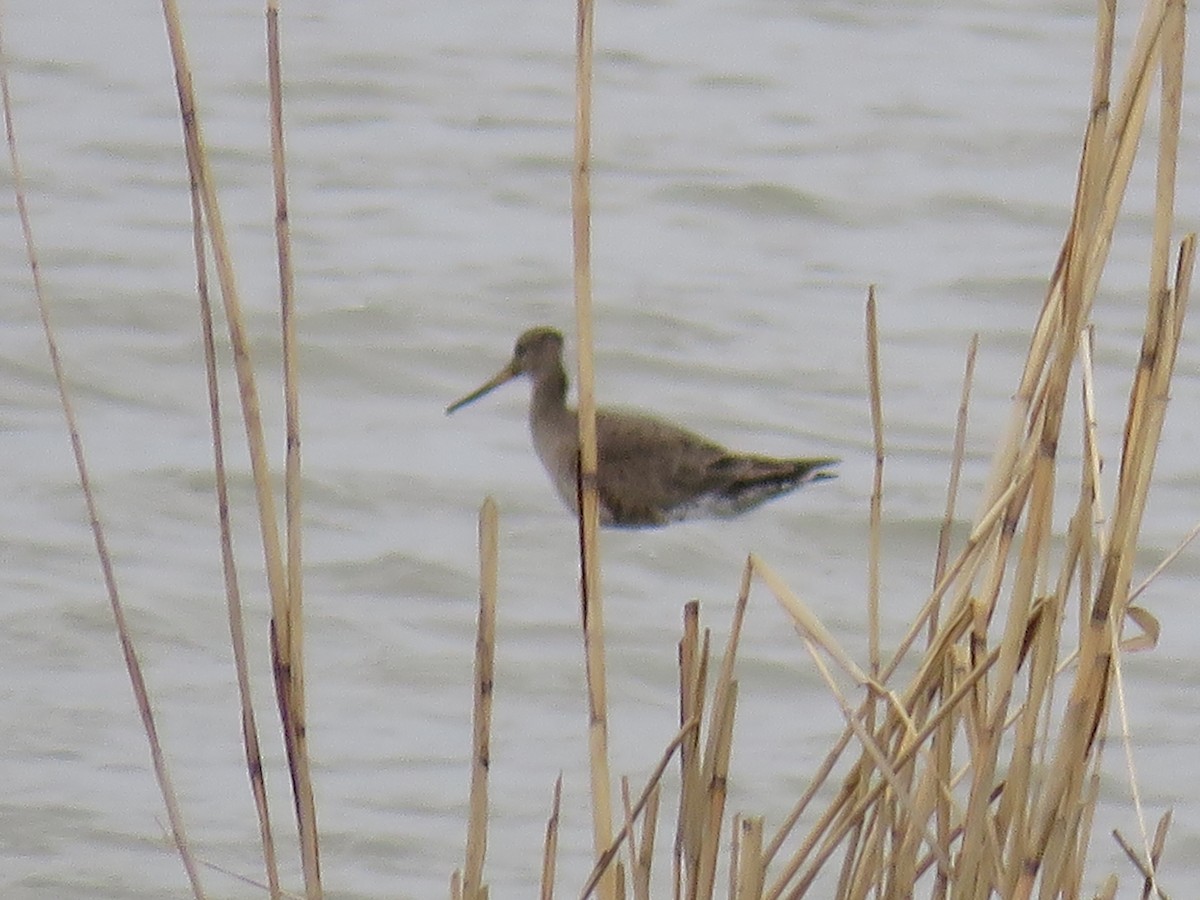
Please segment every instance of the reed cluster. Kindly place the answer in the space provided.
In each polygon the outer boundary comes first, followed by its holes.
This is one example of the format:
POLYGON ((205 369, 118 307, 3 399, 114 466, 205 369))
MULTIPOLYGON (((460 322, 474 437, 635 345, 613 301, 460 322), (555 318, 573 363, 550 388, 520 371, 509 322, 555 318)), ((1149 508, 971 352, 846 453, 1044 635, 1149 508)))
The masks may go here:
MULTIPOLYGON (((274 899, 289 895, 282 887, 265 783, 258 728, 252 703, 239 581, 233 553, 228 489, 210 279, 213 271, 232 350, 234 371, 253 475, 259 527, 271 601, 270 649, 281 728, 287 755, 306 896, 312 900, 323 896, 320 875, 318 838, 307 735, 303 656, 299 394, 284 139, 278 1, 267 0, 265 13, 270 124, 281 313, 286 434, 284 539, 280 528, 253 361, 228 241, 202 130, 178 5, 174 0, 162 3, 183 135, 184 158, 191 191, 198 300, 211 415, 216 500, 229 624, 241 703, 241 719, 248 776, 258 815, 265 875, 260 887, 274 899)), ((168 817, 169 840, 180 854, 193 896, 202 899, 201 863, 192 851, 159 738, 150 695, 128 623, 94 493, 41 278, 32 222, 28 213, 9 92, 7 63, 0 45, 0 78, 14 188, 39 312, 115 625, 168 817)))
MULTIPOLYGON (((951 543, 976 343, 969 348, 940 541, 933 550, 934 586, 899 646, 884 651, 879 634, 881 519, 885 446, 873 290, 867 300, 867 356, 876 463, 870 514, 867 662, 855 662, 807 604, 756 554, 748 558, 725 649, 709 692, 710 634, 699 629, 697 607, 689 604, 679 648, 680 728, 635 802, 623 781, 621 822, 615 833, 607 758, 602 609, 595 574, 599 561, 594 515, 595 438, 592 417, 588 251, 588 173, 592 3, 580 0, 577 36, 577 136, 573 199, 580 357, 580 556, 596 862, 579 896, 649 898, 654 859, 667 856, 675 898, 710 898, 716 894, 720 856, 728 852, 728 895, 739 900, 815 896, 979 898, 1074 897, 1081 896, 1113 699, 1121 694, 1121 654, 1154 645, 1159 628, 1152 615, 1134 604, 1133 563, 1184 317, 1196 252, 1194 235, 1172 248, 1185 29, 1185 6, 1176 0, 1148 1, 1118 94, 1111 96, 1115 10, 1099 4, 1094 75, 1073 208, 977 514, 961 547, 951 543), (745 609, 754 586, 761 583, 791 617, 803 647, 844 715, 845 727, 785 820, 769 830, 762 817, 728 814, 726 794, 738 693, 735 662, 745 609), (1142 351, 1132 374, 1115 497, 1103 497, 1092 371, 1090 315, 1155 85, 1160 97, 1155 211, 1142 351), (655 853, 661 779, 674 760, 679 768, 679 807, 670 848, 655 853), (1066 484, 1077 492, 1064 540, 1052 532, 1055 497, 1066 484), (1080 434, 1064 434, 1064 414, 1074 375, 1082 385, 1080 434), (1078 441, 1083 463, 1076 470, 1059 463, 1063 441, 1078 441)), ((1156 870, 1170 816, 1150 836, 1143 825, 1138 848, 1119 835, 1145 896, 1162 892, 1156 870)), ((560 786, 556 784, 543 857, 541 897, 553 897, 560 786)), ((486 898, 481 860, 468 854, 466 877, 452 878, 452 898, 486 898)), ((468 847, 480 853, 487 819, 473 803, 468 847)), ((486 757, 477 755, 471 798, 485 798, 486 757)), ((481 661, 477 698, 491 700, 490 668, 481 661)), ((493 621, 495 596, 484 589, 480 623, 493 621)), ((1119 883, 1114 873, 1095 896, 1114 897, 1119 883)), ((476 732, 477 754, 487 745, 476 732)))

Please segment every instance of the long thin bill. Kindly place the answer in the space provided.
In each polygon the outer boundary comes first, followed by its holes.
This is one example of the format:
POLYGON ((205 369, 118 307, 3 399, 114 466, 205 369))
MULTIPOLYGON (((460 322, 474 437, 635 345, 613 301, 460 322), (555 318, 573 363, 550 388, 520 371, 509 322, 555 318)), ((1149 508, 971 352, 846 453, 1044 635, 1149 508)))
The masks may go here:
POLYGON ((448 415, 473 402, 499 386, 516 377, 517 373, 515 373, 510 365, 503 369, 474 391, 451 404, 446 408, 445 413, 448 415))

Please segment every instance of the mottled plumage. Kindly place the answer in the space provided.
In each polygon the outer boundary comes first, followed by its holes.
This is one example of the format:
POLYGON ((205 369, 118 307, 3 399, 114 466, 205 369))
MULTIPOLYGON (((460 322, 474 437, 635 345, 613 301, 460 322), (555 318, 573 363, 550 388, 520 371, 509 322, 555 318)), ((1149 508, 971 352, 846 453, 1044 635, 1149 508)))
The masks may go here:
MULTIPOLYGON (((598 464, 597 477, 601 521, 605 526, 652 527, 691 518, 733 516, 810 482, 832 478, 835 458, 782 459, 735 453, 701 436, 657 418, 633 412, 601 408, 596 413, 598 464)), ((562 359, 563 341, 561 333, 546 326, 528 330, 518 338, 511 361, 483 386, 446 408, 449 414, 512 379, 527 373, 533 382, 529 419, 535 449, 563 502, 575 510, 578 449, 577 412, 566 404, 568 382, 562 359)))

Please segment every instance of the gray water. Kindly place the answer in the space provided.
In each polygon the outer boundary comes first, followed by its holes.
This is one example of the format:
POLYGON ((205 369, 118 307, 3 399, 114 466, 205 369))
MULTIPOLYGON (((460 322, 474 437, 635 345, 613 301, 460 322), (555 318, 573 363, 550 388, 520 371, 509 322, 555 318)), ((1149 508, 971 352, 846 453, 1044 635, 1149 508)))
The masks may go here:
MULTIPOLYGON (((597 16, 593 237, 599 398, 660 411, 727 444, 764 453, 842 456, 841 477, 735 520, 603 536, 614 770, 640 784, 675 729, 675 650, 683 603, 695 597, 722 644, 746 552, 761 553, 862 659, 871 445, 864 370, 863 311, 867 284, 878 284, 887 436, 884 627, 894 642, 928 591, 966 343, 982 335, 961 503, 972 514, 1069 210, 1090 79, 1093 7, 1084 3, 695 2, 601 3, 597 16)), ((518 384, 447 420, 441 410, 504 363, 519 330, 536 323, 572 328, 569 164, 573 110, 573 3, 403 4, 284 4, 289 167, 302 350, 310 729, 327 889, 338 898, 441 896, 461 859, 466 816, 476 585, 476 508, 489 492, 501 506, 501 579, 488 877, 498 898, 532 894, 554 776, 565 773, 561 889, 576 892, 589 856, 584 702, 573 530, 530 449, 518 384)), ((261 870, 242 756, 219 565, 184 166, 163 24, 154 3, 58 4, 13 0, 3 11, 18 128, 41 263, 109 539, 191 837, 202 859, 253 877, 261 870)), ((15 211, 5 201, 0 256, 0 784, 0 891, 6 899, 182 896, 183 870, 162 839, 161 806, 105 599, 36 315, 15 211)), ((283 459, 261 7, 224 1, 184 10, 203 115, 261 371, 267 426, 283 459)), ((1163 882, 1178 897, 1200 891, 1199 668, 1191 551, 1143 599, 1165 626, 1159 649, 1126 662, 1139 784, 1151 818, 1174 808, 1163 882)), ((741 698, 730 806, 778 823, 840 728, 840 714, 766 591, 753 596, 741 657, 741 698)), ((1096 309, 1100 423, 1111 488, 1128 385, 1142 330, 1153 171, 1139 166, 1096 309)), ((1184 342, 1138 566, 1144 576, 1199 519, 1200 355, 1184 342)), ((276 822, 286 838, 289 805, 265 656, 267 611, 241 426, 231 417, 237 532, 276 822)), ((1138 882, 1107 833, 1138 834, 1119 754, 1110 748, 1089 885, 1116 870, 1127 893, 1138 882)), ((1197 129, 1187 119, 1180 172, 1180 232, 1198 227, 1197 129)), ((211 896, 256 895, 224 874, 205 872, 211 896)), ((301 883, 288 850, 288 883, 301 883)))

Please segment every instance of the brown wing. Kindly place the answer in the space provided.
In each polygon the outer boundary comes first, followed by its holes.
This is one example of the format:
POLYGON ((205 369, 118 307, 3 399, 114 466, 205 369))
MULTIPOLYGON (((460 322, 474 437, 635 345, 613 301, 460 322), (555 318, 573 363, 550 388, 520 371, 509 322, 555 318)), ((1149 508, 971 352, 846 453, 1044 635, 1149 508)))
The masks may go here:
POLYGON ((598 464, 598 488, 601 500, 611 515, 614 525, 638 526, 661 525, 672 519, 672 510, 691 501, 712 487, 713 466, 727 454, 724 448, 690 431, 652 417, 622 411, 600 410, 597 417, 598 464))

